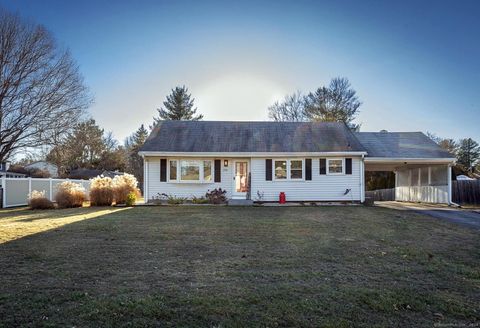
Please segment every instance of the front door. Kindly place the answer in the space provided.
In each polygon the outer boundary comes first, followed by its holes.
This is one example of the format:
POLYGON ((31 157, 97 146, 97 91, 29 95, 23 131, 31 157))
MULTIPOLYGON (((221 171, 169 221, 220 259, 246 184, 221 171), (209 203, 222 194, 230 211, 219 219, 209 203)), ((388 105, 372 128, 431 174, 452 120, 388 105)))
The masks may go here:
POLYGON ((238 198, 245 199, 248 191, 248 161, 242 160, 244 161, 234 161, 234 175, 233 198, 238 198))

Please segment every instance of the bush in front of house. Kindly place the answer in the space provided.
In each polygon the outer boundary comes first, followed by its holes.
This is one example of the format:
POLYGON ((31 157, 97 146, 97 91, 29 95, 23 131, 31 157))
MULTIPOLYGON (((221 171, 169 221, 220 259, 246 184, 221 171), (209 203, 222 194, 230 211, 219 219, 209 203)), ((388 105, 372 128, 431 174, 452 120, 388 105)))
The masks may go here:
POLYGON ((91 183, 90 188, 90 202, 92 206, 108 206, 112 205, 114 198, 114 188, 113 181, 110 177, 98 176, 90 180, 91 183))
POLYGON ((177 197, 173 195, 168 195, 167 198, 167 203, 170 205, 178 205, 182 204, 186 202, 187 198, 181 197, 177 197))
POLYGON ((46 191, 39 191, 33 190, 28 196, 28 204, 29 208, 33 210, 40 209, 42 210, 47 209, 52 209, 55 207, 54 206, 53 202, 48 199, 45 195, 46 191))
POLYGON ((125 205, 131 207, 129 206, 134 206, 136 202, 137 198, 137 194, 135 192, 131 192, 129 193, 128 193, 126 198, 125 205))
POLYGON ((193 196, 192 199, 192 203, 195 204, 208 204, 210 200, 205 197, 197 197, 193 196))
POLYGON ((209 203, 214 204, 223 204, 227 202, 227 197, 225 196, 227 192, 227 191, 221 188, 216 189, 207 192, 205 196, 209 201, 209 203))
POLYGON ((80 184, 69 181, 66 181, 59 184, 57 192, 55 196, 55 200, 60 208, 65 208, 82 207, 84 202, 86 198, 85 191, 84 187, 80 184))
POLYGON ((138 183, 137 179, 133 175, 129 174, 119 175, 114 177, 112 181, 113 185, 115 204, 125 204, 130 193, 134 193, 136 198, 140 193, 137 187, 138 183))

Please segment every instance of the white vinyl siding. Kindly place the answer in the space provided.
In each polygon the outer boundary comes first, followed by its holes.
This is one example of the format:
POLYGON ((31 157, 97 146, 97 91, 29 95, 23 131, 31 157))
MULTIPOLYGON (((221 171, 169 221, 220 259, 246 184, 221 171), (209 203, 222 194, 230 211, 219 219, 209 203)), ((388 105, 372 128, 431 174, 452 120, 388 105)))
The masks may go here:
MULTIPOLYGON (((287 155, 282 158, 272 158, 272 166, 276 159, 302 160, 302 179, 289 179, 266 181, 266 158, 248 158, 251 175, 251 200, 257 200, 257 191, 264 194, 263 201, 278 201, 279 193, 285 192, 288 201, 359 201, 361 197, 361 157, 352 157, 352 175, 319 175, 319 157, 303 157, 299 158, 291 157, 287 155), (305 174, 305 158, 312 158, 312 180, 304 180, 305 174), (348 194, 344 195, 346 189, 352 189, 348 194)), ((146 157, 148 165, 145 170, 147 172, 146 183, 148 200, 162 193, 188 198, 204 196, 207 191, 219 188, 227 190, 227 197, 231 198, 234 185, 233 167, 234 159, 228 158, 228 167, 223 166, 225 158, 221 158, 221 183, 213 183, 214 167, 212 158, 212 183, 184 182, 180 183, 174 182, 160 182, 160 157, 146 157)), ((201 161, 206 158, 197 158, 201 161)), ((289 169, 286 174, 291 174, 289 169)))
MULTIPOLYGON (((265 176, 265 158, 251 158, 251 195, 253 201, 257 200, 257 191, 264 194, 263 201, 278 201, 280 192, 285 192, 287 201, 353 201, 360 201, 361 197, 361 157, 352 157, 352 174, 319 175, 319 157, 312 157, 312 180, 286 180, 276 181, 274 176, 273 181, 266 181, 265 176), (346 189, 352 189, 347 195, 344 195, 346 189)), ((343 159, 343 171, 345 171, 345 162, 343 159)), ((271 159, 275 162, 275 158, 271 159)))
MULTIPOLYGON (((227 189, 227 197, 230 198, 232 189, 233 182, 232 168, 233 162, 230 158, 228 167, 224 167, 223 163, 224 159, 221 159, 221 183, 215 183, 213 178, 214 172, 214 159, 211 159, 211 178, 210 182, 206 181, 200 183, 197 181, 188 182, 183 180, 180 184, 178 181, 174 181, 160 182, 160 157, 146 157, 147 163, 146 171, 148 176, 144 179, 148 180, 146 184, 148 201, 149 200, 158 195, 163 193, 180 197, 186 197, 188 198, 205 196, 205 193, 209 190, 217 188, 227 189)), ((167 165, 168 171, 167 177, 170 177, 170 165, 169 158, 167 158, 167 165)), ((203 158, 199 158, 202 164, 204 160, 210 160, 203 158)), ((179 158, 170 158, 173 160, 179 158)))

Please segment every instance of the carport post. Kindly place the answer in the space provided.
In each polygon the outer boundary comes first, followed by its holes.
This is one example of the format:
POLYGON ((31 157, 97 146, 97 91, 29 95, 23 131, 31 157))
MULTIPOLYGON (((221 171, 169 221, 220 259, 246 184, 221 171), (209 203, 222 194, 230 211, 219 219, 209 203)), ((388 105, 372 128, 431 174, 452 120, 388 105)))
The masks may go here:
POLYGON ((452 203, 452 168, 451 164, 448 164, 447 168, 448 190, 448 205, 451 205, 452 203))

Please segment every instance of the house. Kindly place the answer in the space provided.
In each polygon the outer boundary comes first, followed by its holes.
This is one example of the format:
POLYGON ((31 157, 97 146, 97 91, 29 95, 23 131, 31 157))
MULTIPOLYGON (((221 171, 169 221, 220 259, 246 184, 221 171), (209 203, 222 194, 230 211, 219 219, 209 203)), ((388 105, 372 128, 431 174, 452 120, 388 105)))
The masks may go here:
POLYGON ((80 168, 72 170, 71 170, 68 175, 69 178, 74 179, 89 179, 94 178, 98 176, 103 176, 113 178, 118 175, 122 175, 125 173, 123 172, 116 171, 112 171, 97 169, 93 169, 80 168))
MULTIPOLYGON (((10 166, 10 162, 6 161, 2 161, 4 162, 0 162, 0 178, 4 177, 7 178, 22 178, 26 177, 26 175, 21 173, 13 172, 8 171, 10 166)), ((0 185, 1 187, 1 182, 0 185)))
POLYGON ((365 171, 394 171, 396 175, 396 198, 400 200, 451 203, 451 166, 455 160, 452 155, 442 149, 421 132, 390 133, 385 131, 377 133, 353 132, 343 123, 329 122, 235 122, 213 121, 163 121, 156 125, 139 153, 144 159, 144 198, 148 201, 162 193, 183 197, 203 196, 208 190, 219 188, 227 190, 227 197, 233 199, 250 199, 254 201, 278 201, 280 192, 285 192, 287 201, 344 201, 363 202, 365 198, 365 171))
POLYGON ((29 171, 34 170, 38 170, 45 171, 49 173, 51 177, 58 177, 58 169, 57 165, 54 164, 46 161, 36 161, 24 166, 25 169, 29 171))

